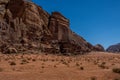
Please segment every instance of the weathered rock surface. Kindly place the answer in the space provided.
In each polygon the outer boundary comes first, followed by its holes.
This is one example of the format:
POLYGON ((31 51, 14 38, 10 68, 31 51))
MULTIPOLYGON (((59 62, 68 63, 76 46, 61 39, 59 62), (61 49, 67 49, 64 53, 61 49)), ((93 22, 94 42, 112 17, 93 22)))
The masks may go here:
POLYGON ((120 52, 120 43, 117 44, 109 46, 106 50, 108 52, 112 52, 116 53, 120 52))
POLYGON ((105 51, 104 47, 102 45, 98 44, 94 46, 95 50, 98 51, 105 51))
MULTIPOLYGON (((91 44, 86 41, 81 37, 70 30, 69 24, 69 20, 62 15, 61 13, 57 12, 53 12, 51 15, 42 9, 42 8, 31 2, 29 2, 22 0, 1 0, 0 3, 0 51, 3 52, 15 52, 15 53, 17 52, 34 51, 32 50, 36 51, 52 53, 67 53, 82 54, 82 53, 91 51, 95 49, 91 44)), ((99 49, 102 50, 102 48, 99 49)))

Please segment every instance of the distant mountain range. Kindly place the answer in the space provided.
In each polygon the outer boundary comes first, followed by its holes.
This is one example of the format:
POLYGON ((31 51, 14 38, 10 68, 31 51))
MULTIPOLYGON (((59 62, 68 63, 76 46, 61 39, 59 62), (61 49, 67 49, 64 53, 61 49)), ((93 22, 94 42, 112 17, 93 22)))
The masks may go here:
POLYGON ((117 44, 109 46, 106 50, 108 52, 120 52, 120 43, 117 44))

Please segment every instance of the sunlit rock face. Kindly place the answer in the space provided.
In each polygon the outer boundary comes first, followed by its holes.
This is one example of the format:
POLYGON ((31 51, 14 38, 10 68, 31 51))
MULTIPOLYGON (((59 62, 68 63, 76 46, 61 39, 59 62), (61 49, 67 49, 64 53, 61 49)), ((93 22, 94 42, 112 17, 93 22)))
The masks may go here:
POLYGON ((93 46, 81 37, 75 33, 71 31, 70 27, 69 20, 62 15, 61 13, 57 12, 53 12, 51 15, 44 10, 39 6, 31 2, 27 2, 26 0, 0 0, 0 51, 3 53, 20 52, 24 52, 28 53, 29 52, 33 53, 37 52, 57 53, 68 54, 82 54, 86 52, 89 52, 95 49, 94 46, 93 46))
POLYGON ((120 43, 117 44, 113 45, 112 45, 108 47, 106 51, 109 52, 113 52, 117 53, 120 52, 120 43))

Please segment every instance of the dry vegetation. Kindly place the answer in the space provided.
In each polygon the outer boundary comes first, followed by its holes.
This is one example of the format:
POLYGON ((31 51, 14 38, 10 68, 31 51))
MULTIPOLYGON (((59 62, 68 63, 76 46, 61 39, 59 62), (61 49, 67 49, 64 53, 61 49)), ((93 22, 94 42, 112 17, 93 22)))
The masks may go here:
POLYGON ((93 52, 86 55, 72 56, 62 56, 54 55, 36 54, 5 54, 0 54, 0 80, 120 80, 120 54, 107 53, 99 52, 93 52))

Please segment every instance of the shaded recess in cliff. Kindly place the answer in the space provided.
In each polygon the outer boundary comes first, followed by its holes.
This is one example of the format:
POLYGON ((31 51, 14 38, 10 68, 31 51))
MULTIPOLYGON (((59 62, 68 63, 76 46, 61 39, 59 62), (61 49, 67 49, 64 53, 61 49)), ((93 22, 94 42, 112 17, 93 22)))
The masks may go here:
POLYGON ((78 54, 82 54, 85 52, 89 52, 96 49, 97 51, 97 49, 85 40, 80 36, 73 32, 71 30, 69 26, 70 23, 68 19, 64 17, 61 13, 57 12, 53 12, 51 15, 44 10, 39 6, 31 2, 29 2, 22 0, 1 0, 0 3, 0 44, 0 51, 3 53, 9 53, 34 52, 32 53, 38 52, 57 53, 65 53, 78 54))

